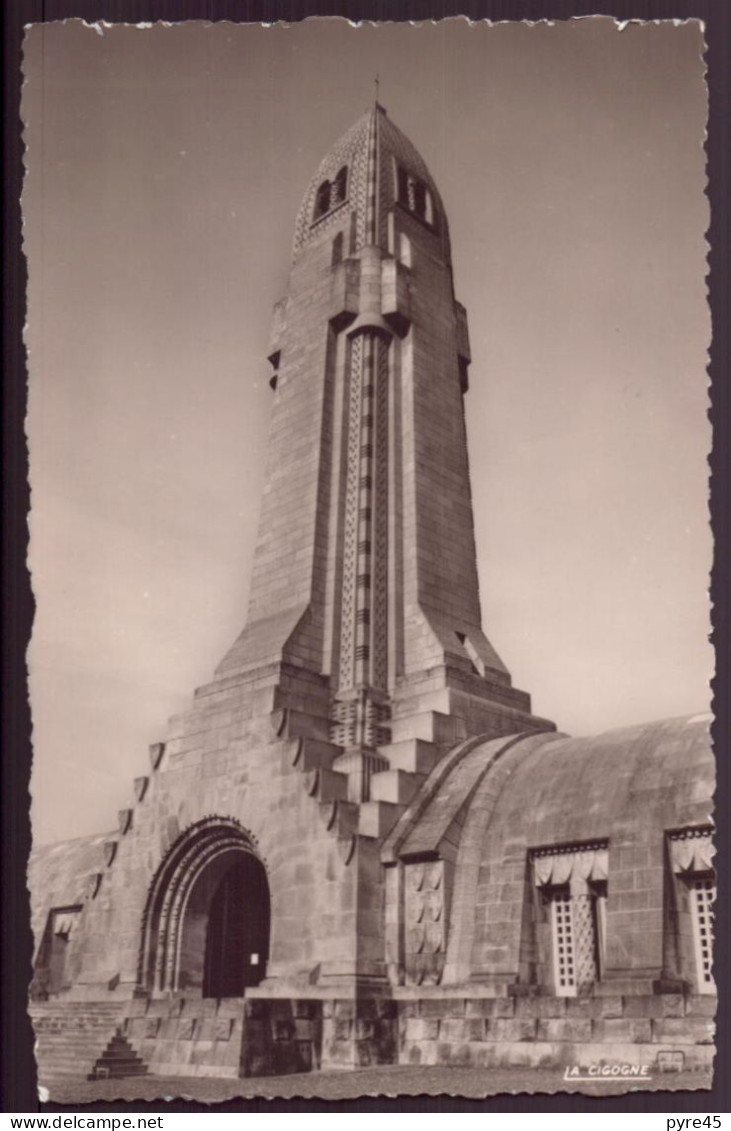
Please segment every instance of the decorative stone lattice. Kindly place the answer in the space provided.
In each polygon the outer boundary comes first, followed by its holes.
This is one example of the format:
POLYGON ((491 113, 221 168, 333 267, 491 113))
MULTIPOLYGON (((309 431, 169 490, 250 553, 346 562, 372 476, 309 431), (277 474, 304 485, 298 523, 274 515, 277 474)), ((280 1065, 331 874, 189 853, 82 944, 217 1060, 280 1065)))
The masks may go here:
POLYGON ((594 899, 591 895, 579 895, 572 898, 572 931, 574 956, 575 981, 577 989, 581 990, 595 982, 598 978, 597 957, 597 938, 594 899))
POLYGON ((318 187, 323 181, 333 179, 344 165, 348 168, 348 198, 358 206, 358 191, 365 179, 365 144, 368 127, 368 117, 359 120, 336 144, 319 167, 305 195, 296 221, 293 254, 294 259, 312 237, 331 227, 342 218, 342 206, 334 209, 313 225, 315 200, 318 187))
POLYGON ((384 725, 390 717, 390 707, 385 703, 379 703, 368 697, 360 697, 352 699, 336 701, 333 706, 333 724, 331 730, 331 741, 335 744, 346 748, 361 744, 374 748, 390 742, 390 730, 384 725))
POLYGON ((438 236, 443 251, 449 259, 449 243, 446 221, 438 192, 426 164, 412 144, 391 121, 381 108, 375 107, 365 115, 335 144, 319 167, 307 190, 297 217, 293 247, 293 260, 297 258, 310 241, 343 222, 344 212, 355 213, 355 247, 350 248, 351 252, 359 250, 369 242, 376 243, 385 248, 387 243, 387 217, 396 200, 395 165, 399 164, 424 183, 433 202, 435 217, 438 221, 438 236), (316 220, 315 206, 318 189, 325 180, 333 182, 342 167, 347 167, 347 199, 343 202, 333 201, 330 210, 316 220))
MULTIPOLYGON (((387 689, 388 573, 388 346, 375 331, 366 331, 354 338, 351 346, 348 380, 347 464, 343 556, 343 580, 340 613, 339 692, 366 687, 383 691, 387 689)), ((375 710, 372 717, 362 722, 378 723, 375 710)))
POLYGON ((375 447, 376 457, 375 472, 372 566, 373 575, 372 594, 372 655, 371 680, 374 687, 385 690, 388 685, 388 469, 389 424, 388 345, 380 339, 376 343, 377 356, 375 390, 375 414, 376 424, 375 447))
POLYGON ((557 993, 561 996, 566 996, 575 992, 576 982, 574 959, 574 947, 572 917, 572 903, 570 895, 568 891, 556 893, 551 905, 553 942, 554 970, 557 993))
POLYGON ((352 688, 355 677, 354 655, 355 645, 355 622, 359 509, 360 447, 360 421, 362 405, 363 356, 363 339, 360 334, 352 342, 350 349, 350 361, 348 377, 348 431, 346 493, 343 551, 343 581, 340 622, 340 659, 339 688, 352 688))
POLYGON ((712 989, 714 984, 712 972, 713 954, 713 906, 716 896, 715 881, 711 878, 698 878, 692 881, 691 898, 698 983, 699 989, 704 990, 712 989))

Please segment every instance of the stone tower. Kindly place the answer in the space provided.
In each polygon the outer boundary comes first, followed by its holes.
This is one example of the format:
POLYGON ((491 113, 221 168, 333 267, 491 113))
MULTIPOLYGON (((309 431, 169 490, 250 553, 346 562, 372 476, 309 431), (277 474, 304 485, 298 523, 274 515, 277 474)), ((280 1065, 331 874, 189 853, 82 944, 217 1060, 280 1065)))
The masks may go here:
POLYGON ((317 721, 319 733, 340 749, 331 766, 348 777, 348 800, 403 802, 414 786, 408 776, 429 770, 445 745, 475 733, 495 735, 536 728, 527 695, 512 688, 509 674, 482 631, 463 406, 470 356, 465 309, 455 300, 447 219, 435 183, 414 147, 377 104, 352 127, 323 160, 306 193, 297 218, 288 295, 276 307, 270 351, 275 392, 267 471, 247 626, 217 670, 220 677, 247 677, 268 670, 277 687, 277 706, 304 712, 317 721))

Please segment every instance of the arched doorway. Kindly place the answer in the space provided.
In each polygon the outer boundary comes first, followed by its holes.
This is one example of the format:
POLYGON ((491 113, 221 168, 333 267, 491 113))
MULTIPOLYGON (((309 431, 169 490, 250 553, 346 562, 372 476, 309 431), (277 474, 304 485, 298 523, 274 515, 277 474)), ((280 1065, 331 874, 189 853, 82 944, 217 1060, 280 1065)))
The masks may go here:
POLYGON ((190 828, 172 847, 153 882, 146 910, 140 964, 140 984, 151 991, 179 990, 208 997, 241 997, 247 986, 257 985, 265 976, 269 949, 270 901, 266 871, 251 840, 234 821, 210 818, 190 828))

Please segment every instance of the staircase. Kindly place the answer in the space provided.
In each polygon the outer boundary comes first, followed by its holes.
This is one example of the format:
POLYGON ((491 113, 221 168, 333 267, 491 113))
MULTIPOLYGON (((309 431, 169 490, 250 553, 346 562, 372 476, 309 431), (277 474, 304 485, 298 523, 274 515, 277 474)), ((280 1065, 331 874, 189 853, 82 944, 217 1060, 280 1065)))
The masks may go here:
POLYGON ((43 1002, 32 1002, 28 1008, 36 1036, 36 1057, 40 1082, 45 1083, 50 1079, 67 1078, 84 1079, 90 1074, 97 1060, 121 1024, 126 1002, 93 1002, 54 1000, 43 1002))
POLYGON ((108 1044, 101 1057, 96 1060, 93 1070, 89 1075, 89 1079, 120 1078, 147 1074, 148 1068, 134 1050, 127 1039, 118 1028, 108 1044))
POLYGON ((346 856, 355 835, 381 839, 387 835, 433 767, 443 749, 431 737, 435 719, 440 720, 445 717, 432 712, 423 726, 428 738, 407 738, 378 748, 388 768, 372 773, 370 780, 370 801, 353 801, 348 799, 348 773, 330 767, 342 753, 341 747, 311 737, 299 736, 292 760, 294 766, 304 774, 306 792, 318 801, 327 827, 335 832, 346 856))

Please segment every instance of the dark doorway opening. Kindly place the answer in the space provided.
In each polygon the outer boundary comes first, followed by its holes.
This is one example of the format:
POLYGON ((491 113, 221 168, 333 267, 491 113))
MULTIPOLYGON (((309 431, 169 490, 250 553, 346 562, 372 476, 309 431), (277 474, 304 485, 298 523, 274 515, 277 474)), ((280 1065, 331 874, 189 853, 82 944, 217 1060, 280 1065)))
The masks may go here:
POLYGON ((268 885, 263 865, 254 856, 240 853, 221 878, 211 900, 206 931, 202 996, 217 998, 242 996, 246 987, 257 985, 265 978, 269 946, 270 920, 270 903, 268 885))
POLYGON ((32 997, 43 999, 61 992, 69 987, 71 980, 68 964, 71 937, 82 911, 82 904, 58 908, 50 910, 43 937, 36 961, 33 980, 30 991, 32 997))

